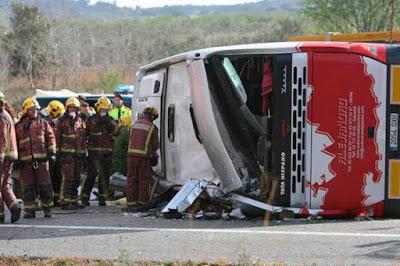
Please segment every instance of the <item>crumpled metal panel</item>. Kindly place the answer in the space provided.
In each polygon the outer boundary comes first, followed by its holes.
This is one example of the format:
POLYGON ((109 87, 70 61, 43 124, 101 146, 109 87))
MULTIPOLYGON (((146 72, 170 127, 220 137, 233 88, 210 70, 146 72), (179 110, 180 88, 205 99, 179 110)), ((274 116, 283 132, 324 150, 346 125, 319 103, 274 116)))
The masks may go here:
POLYGON ((217 122, 212 104, 212 99, 207 81, 207 77, 204 66, 203 60, 189 62, 188 70, 189 69, 192 93, 193 106, 196 119, 202 142, 213 165, 218 174, 224 192, 228 193, 242 187, 242 182, 227 151, 222 137, 218 129, 217 122))
POLYGON ((237 202, 243 205, 243 207, 254 207, 261 210, 267 211, 273 213, 279 213, 285 211, 289 211, 294 213, 294 214, 307 216, 312 215, 312 216, 321 215, 327 215, 325 216, 334 215, 339 215, 344 212, 340 210, 332 210, 325 212, 323 210, 319 209, 298 208, 296 207, 285 207, 275 206, 249 198, 235 193, 230 194, 232 200, 237 202))
POLYGON ((231 199, 235 201, 239 202, 245 205, 247 205, 261 209, 267 211, 274 212, 274 208, 272 205, 261 202, 244 196, 238 194, 232 193, 231 195, 231 199))
POLYGON ((209 182, 197 180, 191 180, 186 182, 183 186, 170 202, 167 205, 162 211, 162 213, 166 213, 172 211, 176 211, 180 213, 184 212, 188 208, 193 204, 193 203, 200 195, 206 188, 209 182))

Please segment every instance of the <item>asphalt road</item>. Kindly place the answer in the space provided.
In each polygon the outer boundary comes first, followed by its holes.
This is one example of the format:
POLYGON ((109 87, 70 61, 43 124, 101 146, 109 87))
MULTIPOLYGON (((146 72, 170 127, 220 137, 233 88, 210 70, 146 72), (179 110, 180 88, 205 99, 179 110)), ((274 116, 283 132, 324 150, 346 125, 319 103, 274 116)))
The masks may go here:
POLYGON ((265 226, 262 220, 241 221, 170 220, 143 215, 122 214, 117 207, 108 206, 104 208, 92 206, 86 209, 72 213, 55 210, 56 214, 50 219, 45 219, 41 212, 35 220, 22 220, 17 224, 8 224, 0 225, 0 256, 65 257, 128 260, 173 261, 177 260, 186 261, 247 263, 256 262, 269 263, 329 265, 335 264, 346 265, 350 264, 363 265, 400 265, 400 220, 378 220, 372 221, 338 220, 308 221, 304 219, 285 221, 274 221, 265 226))

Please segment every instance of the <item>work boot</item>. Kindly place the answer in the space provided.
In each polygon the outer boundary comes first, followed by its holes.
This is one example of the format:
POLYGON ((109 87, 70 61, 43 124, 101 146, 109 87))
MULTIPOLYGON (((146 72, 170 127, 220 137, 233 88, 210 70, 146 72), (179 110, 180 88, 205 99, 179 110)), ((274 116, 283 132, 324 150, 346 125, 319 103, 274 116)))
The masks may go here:
POLYGON ((20 205, 18 204, 20 203, 16 203, 14 204, 10 207, 11 217, 11 223, 15 223, 16 222, 20 219, 21 212, 22 210, 20 205))
POLYGON ((66 204, 62 206, 61 209, 64 210, 76 210, 78 209, 76 205, 72 204, 66 204))
POLYGON ((51 218, 52 216, 51 208, 43 208, 44 213, 44 217, 47 218, 51 218))
POLYGON ((31 219, 35 218, 35 211, 33 210, 25 210, 25 212, 23 218, 26 219, 31 219))
POLYGON ((105 200, 99 200, 99 206, 106 206, 106 204, 105 200))

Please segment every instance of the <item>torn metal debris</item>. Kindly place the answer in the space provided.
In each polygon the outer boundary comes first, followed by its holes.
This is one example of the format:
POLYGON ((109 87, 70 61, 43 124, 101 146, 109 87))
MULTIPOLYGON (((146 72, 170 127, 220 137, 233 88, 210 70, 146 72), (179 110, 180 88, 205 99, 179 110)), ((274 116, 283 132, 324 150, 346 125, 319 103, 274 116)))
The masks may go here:
POLYGON ((162 211, 162 213, 167 213, 171 212, 176 213, 182 213, 193 204, 193 203, 207 187, 208 182, 204 181, 196 180, 189 180, 184 185, 162 211))

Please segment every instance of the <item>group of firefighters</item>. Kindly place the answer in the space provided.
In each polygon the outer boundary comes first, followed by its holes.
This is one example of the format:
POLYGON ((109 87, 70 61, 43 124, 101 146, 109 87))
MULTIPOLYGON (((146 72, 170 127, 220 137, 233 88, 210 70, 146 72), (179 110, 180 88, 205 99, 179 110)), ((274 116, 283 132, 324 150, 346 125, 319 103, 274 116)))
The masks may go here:
POLYGON ((153 107, 146 107, 132 126, 131 123, 131 110, 123 105, 123 97, 117 93, 114 98, 114 108, 109 98, 105 96, 100 97, 97 101, 94 108, 90 107, 83 97, 69 97, 65 104, 55 100, 51 101, 47 107, 41 110, 40 105, 34 97, 26 99, 23 103, 21 114, 15 119, 13 111, 2 92, 0 92, 0 224, 5 222, 4 205, 10 210, 12 223, 19 221, 22 209, 13 191, 11 184, 11 175, 14 168, 19 168, 18 180, 22 191, 21 196, 24 207, 24 218, 35 218, 38 209, 36 205, 39 199, 46 219, 52 216, 51 208, 56 205, 66 210, 75 210, 89 206, 89 198, 98 176, 98 206, 105 206, 110 195, 109 186, 109 179, 112 173, 112 161, 115 141, 119 136, 129 138, 125 143, 124 151, 127 159, 127 186, 126 190, 127 206, 123 211, 133 212, 140 211, 143 206, 149 199, 149 190, 152 173, 152 166, 157 164, 157 156, 156 152, 159 148, 158 129, 152 122, 158 118, 158 110, 153 107), (87 175, 84 181, 81 180, 82 164, 86 164, 87 175), (78 187, 81 186, 81 192, 78 196, 78 187), (17 167, 13 167, 14 162, 17 167))

